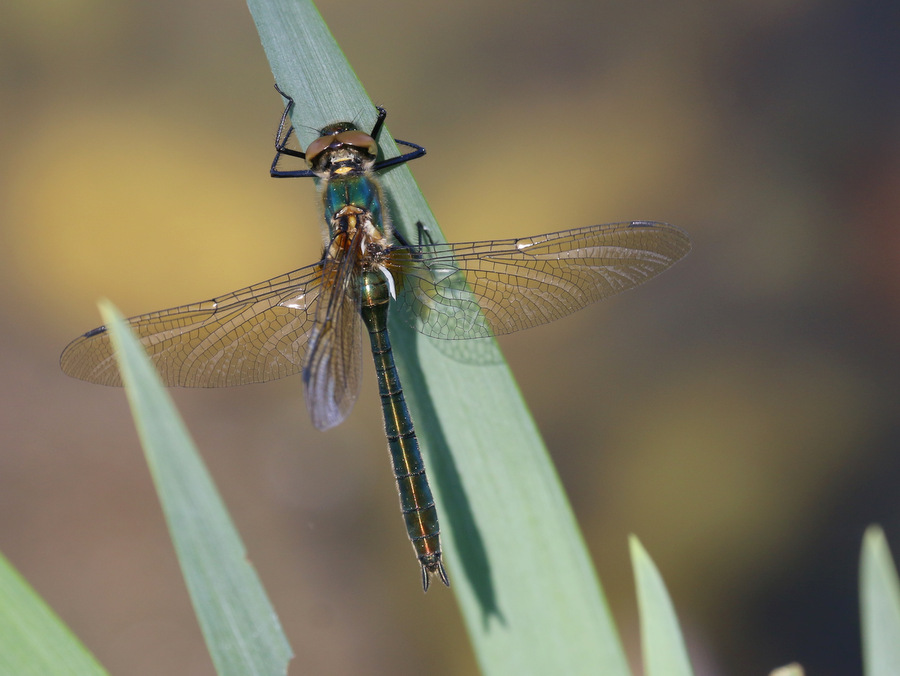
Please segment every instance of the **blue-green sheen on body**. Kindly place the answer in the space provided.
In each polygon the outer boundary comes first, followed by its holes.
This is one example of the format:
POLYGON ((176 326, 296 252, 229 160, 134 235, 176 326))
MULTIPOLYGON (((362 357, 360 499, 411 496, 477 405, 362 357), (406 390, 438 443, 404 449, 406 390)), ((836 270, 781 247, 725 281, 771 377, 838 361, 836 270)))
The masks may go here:
POLYGON ((379 185, 368 177, 358 175, 336 176, 330 179, 325 187, 323 195, 324 215, 327 223, 332 224, 338 212, 350 204, 371 213, 372 222, 384 233, 383 222, 383 196, 379 185))

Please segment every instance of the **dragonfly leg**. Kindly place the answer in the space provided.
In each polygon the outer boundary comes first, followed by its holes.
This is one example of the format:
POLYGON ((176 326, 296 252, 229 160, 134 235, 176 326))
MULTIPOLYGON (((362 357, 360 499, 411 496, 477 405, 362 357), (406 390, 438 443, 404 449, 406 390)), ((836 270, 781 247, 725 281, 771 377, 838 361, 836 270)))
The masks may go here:
POLYGON ((395 228, 393 234, 400 246, 412 249, 420 249, 425 245, 432 245, 435 243, 427 227, 420 221, 416 221, 417 237, 417 243, 414 247, 399 230, 395 228))
POLYGON ((387 115, 386 109, 381 106, 376 106, 376 110, 378 111, 378 115, 375 123, 370 134, 373 139, 377 140, 387 115))
POLYGON ((415 247, 395 228, 394 235, 400 245, 407 248, 419 250, 424 246, 431 246, 437 244, 431 235, 430 230, 420 221, 416 221, 417 237, 417 243, 415 247))
POLYGON ((434 245, 435 242, 429 230, 425 224, 418 220, 416 224, 417 228, 418 242, 419 247, 426 245, 434 245))
MULTIPOLYGON (((424 147, 414 143, 403 141, 398 139, 394 139, 395 143, 403 145, 413 149, 411 152, 403 154, 397 157, 378 162, 374 165, 373 170, 377 171, 402 164, 422 156, 426 154, 424 147)), ((380 132, 386 118, 387 113, 385 108, 381 106, 375 106, 378 111, 378 116, 370 134, 371 137, 377 141, 380 132)))
POLYGON ((289 117, 295 105, 294 99, 281 89, 276 82, 275 88, 278 93, 286 99, 286 104, 279 122, 276 134, 275 147, 276 153, 270 168, 270 176, 278 178, 311 177, 316 175, 310 170, 292 170, 286 171, 278 168, 278 163, 283 155, 306 160, 305 152, 287 147, 290 138, 294 132, 294 128, 290 121, 289 117))
POLYGON ((304 152, 286 147, 288 141, 294 130, 293 126, 290 122, 289 117, 294 107, 295 103, 293 98, 283 91, 275 84, 275 90, 287 100, 286 104, 279 122, 278 128, 276 134, 275 148, 278 155, 287 155, 303 159, 306 157, 304 152), (285 125, 288 125, 287 131, 285 132, 285 125))
POLYGON ((414 149, 413 151, 390 159, 382 160, 374 165, 373 170, 378 171, 405 163, 418 158, 426 154, 425 148, 414 143, 403 141, 398 139, 394 139, 395 143, 404 145, 414 149))

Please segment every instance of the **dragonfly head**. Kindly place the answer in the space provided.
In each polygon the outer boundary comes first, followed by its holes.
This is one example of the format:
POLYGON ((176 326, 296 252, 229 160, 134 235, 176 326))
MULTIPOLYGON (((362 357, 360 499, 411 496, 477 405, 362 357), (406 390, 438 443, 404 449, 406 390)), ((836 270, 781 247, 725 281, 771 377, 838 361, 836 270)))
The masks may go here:
POLYGON ((305 153, 307 162, 311 170, 322 176, 368 171, 375 162, 377 153, 377 144, 372 136, 358 129, 352 123, 341 122, 326 126, 321 131, 322 135, 310 144, 305 153))

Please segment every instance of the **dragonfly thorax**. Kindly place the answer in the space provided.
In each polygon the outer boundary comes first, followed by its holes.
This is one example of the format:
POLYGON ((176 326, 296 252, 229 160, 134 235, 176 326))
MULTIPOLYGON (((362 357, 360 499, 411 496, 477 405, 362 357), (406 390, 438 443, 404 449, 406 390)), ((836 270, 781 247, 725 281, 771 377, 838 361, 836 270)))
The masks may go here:
POLYGON ((351 237, 358 228, 362 228, 368 237, 376 240, 385 235, 390 235, 391 231, 388 217, 384 209, 382 192, 378 181, 364 173, 330 176, 326 176, 322 186, 322 199, 323 211, 331 236, 342 231, 349 233, 351 237))

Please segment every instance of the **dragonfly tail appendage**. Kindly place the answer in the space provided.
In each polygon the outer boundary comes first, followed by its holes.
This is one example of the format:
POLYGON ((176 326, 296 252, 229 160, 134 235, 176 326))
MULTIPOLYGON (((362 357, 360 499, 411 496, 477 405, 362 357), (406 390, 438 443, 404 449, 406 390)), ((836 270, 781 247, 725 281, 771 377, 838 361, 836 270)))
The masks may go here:
POLYGON ((449 579, 443 566, 441 559, 441 553, 427 557, 420 557, 420 562, 422 573, 423 592, 427 592, 430 585, 431 576, 438 576, 446 587, 450 586, 449 579))

